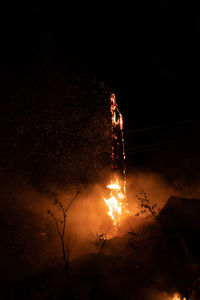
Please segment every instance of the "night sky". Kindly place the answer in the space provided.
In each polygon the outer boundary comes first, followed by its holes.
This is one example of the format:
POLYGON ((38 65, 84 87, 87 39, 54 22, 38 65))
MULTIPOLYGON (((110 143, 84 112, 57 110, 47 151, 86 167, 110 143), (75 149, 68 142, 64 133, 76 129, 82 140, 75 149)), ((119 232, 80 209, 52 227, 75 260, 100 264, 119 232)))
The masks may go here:
POLYGON ((191 158, 191 151, 198 161, 199 139, 198 103, 199 97, 199 44, 200 34, 199 11, 199 3, 195 1, 187 4, 179 0, 174 2, 169 0, 155 2, 145 1, 129 2, 103 1, 91 4, 61 1, 50 1, 44 4, 36 0, 25 4, 5 2, 1 8, 1 75, 2 79, 9 77, 13 81, 20 77, 31 77, 42 72, 54 72, 63 73, 78 72, 92 79, 95 78, 106 83, 117 95, 120 109, 124 117, 126 142, 129 166, 156 169, 163 171, 167 168, 169 160, 174 162, 171 167, 176 168, 177 158, 184 156, 191 158), (166 126, 135 133, 126 131, 163 125, 166 126), (153 145, 153 147, 141 148, 147 145, 153 145))

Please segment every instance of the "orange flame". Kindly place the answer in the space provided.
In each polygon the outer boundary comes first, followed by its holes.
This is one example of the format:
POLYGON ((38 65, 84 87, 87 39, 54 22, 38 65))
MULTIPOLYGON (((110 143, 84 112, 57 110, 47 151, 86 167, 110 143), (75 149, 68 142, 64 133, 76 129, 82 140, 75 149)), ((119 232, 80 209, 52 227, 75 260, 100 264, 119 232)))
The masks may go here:
POLYGON ((178 294, 176 294, 173 296, 173 300, 179 300, 180 298, 178 294))
POLYGON ((126 171, 124 166, 122 160, 125 161, 125 152, 123 132, 123 119, 122 115, 119 110, 116 100, 115 94, 111 94, 110 98, 111 104, 110 108, 111 112, 112 125, 111 128, 111 137, 112 141, 111 156, 113 164, 112 167, 115 170, 120 171, 122 165, 122 173, 120 183, 116 176, 107 187, 110 191, 110 199, 103 198, 108 208, 108 215, 112 218, 116 233, 117 232, 120 224, 122 212, 124 216, 124 210, 126 203, 125 204, 126 192, 126 171))
MULTIPOLYGON (((104 198, 105 203, 107 204, 108 210, 108 215, 112 218, 115 229, 116 229, 116 231, 120 224, 122 213, 124 211, 126 203, 125 202, 125 195, 120 185, 118 178, 117 178, 111 182, 107 187, 110 191, 110 198, 108 199, 104 198)), ((127 209, 126 212, 128 212, 127 209)))
MULTIPOLYGON (((181 300, 182 299, 180 295, 181 294, 175 293, 172 299, 171 297, 170 299, 175 300, 181 300)), ((185 296, 183 299, 184 300, 186 300, 185 296)))

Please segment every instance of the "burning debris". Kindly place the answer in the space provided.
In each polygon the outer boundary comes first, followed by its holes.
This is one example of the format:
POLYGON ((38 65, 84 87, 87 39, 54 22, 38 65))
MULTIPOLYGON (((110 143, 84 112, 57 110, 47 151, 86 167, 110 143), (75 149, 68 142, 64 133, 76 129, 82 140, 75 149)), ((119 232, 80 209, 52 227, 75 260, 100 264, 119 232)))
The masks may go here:
POLYGON ((111 153, 112 165, 112 173, 113 173, 111 181, 107 186, 110 191, 110 196, 108 199, 104 198, 105 203, 107 204, 108 210, 108 214, 111 218, 113 220, 113 224, 115 228, 115 232, 117 232, 119 227, 122 214, 127 213, 128 212, 126 208, 127 205, 126 200, 126 181, 125 154, 125 150, 123 132, 123 119, 122 115, 119 110, 116 102, 116 98, 113 93, 110 98, 111 102, 111 108, 110 106, 111 111, 112 121, 111 131, 112 149, 111 153))

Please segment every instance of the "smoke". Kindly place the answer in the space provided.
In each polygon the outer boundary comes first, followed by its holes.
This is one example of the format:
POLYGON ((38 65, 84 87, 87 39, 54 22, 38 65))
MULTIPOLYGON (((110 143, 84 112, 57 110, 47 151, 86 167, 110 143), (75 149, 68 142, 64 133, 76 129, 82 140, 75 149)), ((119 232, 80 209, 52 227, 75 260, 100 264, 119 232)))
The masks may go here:
MULTIPOLYGON (((48 208, 57 216, 61 216, 57 206, 53 205, 54 197, 44 189, 37 189, 21 176, 14 174, 1 172, 1 223, 1 252, 5 254, 0 257, 2 270, 2 281, 15 281, 41 272, 62 263, 61 245, 54 221, 47 213, 48 208)), ((149 241, 146 249, 136 252, 129 252, 124 248, 127 241, 125 237, 130 228, 136 227, 146 222, 146 217, 136 217, 137 209, 137 195, 143 190, 148 194, 149 198, 153 203, 157 203, 162 208, 170 196, 176 192, 173 186, 169 185, 165 178, 156 174, 139 172, 128 176, 127 181, 127 192, 130 214, 122 224, 121 239, 116 238, 110 241, 106 247, 111 250, 107 252, 100 265, 95 268, 106 276, 106 281, 102 279, 102 289, 108 289, 111 295, 117 281, 120 290, 126 289, 127 298, 136 295, 136 299, 159 300, 172 300, 176 290, 176 284, 179 279, 179 266, 177 272, 174 276, 170 268, 171 262, 170 256, 166 256, 166 250, 173 251, 165 239, 161 240, 149 241), (115 267, 120 270, 120 277, 117 277, 118 271, 114 271, 115 267), (117 252, 117 246, 119 248, 120 258, 117 252), (135 282, 133 287, 131 281, 135 282)), ((107 207, 103 199, 106 192, 104 182, 97 184, 91 183, 86 186, 70 185, 61 187, 51 186, 45 186, 50 190, 57 193, 59 201, 66 207, 79 189, 81 193, 72 206, 67 217, 67 223, 66 238, 71 237, 76 239, 71 255, 72 266, 76 263, 78 269, 72 279, 76 282, 76 277, 81 271, 80 266, 84 265, 83 277, 90 269, 86 257, 97 250, 89 243, 95 238, 96 232, 109 234, 110 219, 107 213, 107 207)), ((105 173, 106 178, 109 178, 109 174, 105 173)), ((97 270, 91 277, 95 277, 97 270)), ((174 257, 175 261, 179 258, 174 257)))
MULTIPOLYGON (((67 216, 66 238, 70 237, 76 241, 72 250, 71 260, 95 252, 90 243, 97 233, 105 233, 108 237, 112 230, 111 220, 107 213, 107 207, 103 199, 105 195, 107 180, 111 177, 107 170, 110 163, 109 153, 110 149, 110 133, 109 110, 105 113, 107 104, 105 93, 93 83, 88 89, 77 91, 76 84, 68 82, 69 89, 65 90, 65 81, 59 87, 40 95, 41 88, 37 87, 33 91, 29 88, 23 93, 19 89, 15 94, 17 100, 5 104, 6 109, 2 117, 2 137, 0 183, 1 196, 0 200, 1 224, 0 228, 1 246, 0 264, 2 269, 1 281, 15 281, 40 272, 58 264, 62 261, 61 245, 54 221, 46 211, 51 210, 58 218, 62 216, 57 206, 53 205, 55 198, 49 191, 56 193, 60 202, 66 207, 79 189, 82 192, 71 207, 67 216), (33 95, 30 103, 28 100, 31 93, 33 95), (45 100, 40 105, 40 100, 44 96, 45 100)), ((146 222, 145 216, 134 216, 138 213, 137 202, 137 197, 142 191, 146 192, 151 203, 163 207, 171 195, 191 196, 199 193, 199 184, 186 186, 185 181, 178 180, 168 181, 166 177, 156 173, 136 171, 132 174, 128 173, 127 184, 127 200, 129 207, 129 216, 124 218, 121 228, 120 236, 125 236, 129 230, 146 222)), ((160 269, 154 269, 159 255, 168 276, 169 259, 165 262, 165 245, 159 245, 163 247, 160 256, 158 244, 155 254, 150 246, 147 253, 139 253, 137 261, 132 263, 138 289, 143 289, 143 277, 145 273, 151 276, 152 268, 158 277, 161 273, 160 269), (140 270, 140 264, 142 260, 147 262, 147 271, 140 270)), ((160 292, 159 286, 153 284, 153 288, 147 291, 146 299, 169 299, 170 293, 160 292)), ((121 289, 120 282, 130 282, 130 273, 125 271, 129 268, 129 261, 127 261, 124 268, 124 278, 119 277, 116 281, 121 289)), ((106 263, 110 266, 111 284, 115 284, 112 280, 112 260, 106 263)), ((115 264, 124 264, 123 259, 115 264)), ((113 241, 113 249, 117 244, 113 241)), ((83 80, 82 85, 87 86, 83 80)))
POLYGON ((144 214, 145 215, 138 214, 140 211, 138 207, 138 196, 140 196, 142 192, 145 192, 151 204, 156 204, 160 209, 164 206, 171 195, 175 195, 177 194, 174 188, 170 186, 166 179, 162 175, 148 172, 137 171, 133 174, 128 173, 127 182, 127 198, 129 213, 126 219, 123 219, 122 230, 123 234, 140 225, 147 221, 146 218, 148 215, 148 213, 144 214))
POLYGON ((172 195, 175 191, 175 189, 169 185, 165 178, 162 175, 148 172, 149 173, 141 172, 137 172, 134 174, 128 175, 127 183, 127 187, 128 199, 130 204, 134 211, 134 209, 136 209, 137 204, 137 200, 136 195, 137 195, 144 191, 146 192, 151 201, 155 202, 162 208, 167 201, 170 195, 172 195))
MULTIPOLYGON (((0 208, 2 217, 1 220, 1 251, 4 255, 1 262, 4 279, 15 280, 21 277, 33 274, 41 271, 48 266, 49 267, 62 261, 62 255, 60 242, 54 221, 46 211, 50 209, 58 218, 62 216, 57 206, 53 205, 55 198, 44 190, 38 190, 17 174, 1 172, 1 199, 0 208)), ((103 185, 97 184, 93 184, 84 187, 69 185, 62 188, 49 188, 50 191, 57 193, 59 201, 66 207, 79 189, 81 193, 74 202, 69 211, 67 218, 66 239, 69 235, 76 240, 72 252, 71 259, 86 254, 91 253, 95 251, 89 243, 94 239, 96 232, 103 232, 105 228, 105 224, 109 223, 110 219, 107 215, 107 209, 103 200, 103 196, 105 192, 103 185)))
POLYGON ((181 300, 182 298, 180 294, 176 292, 172 293, 164 292, 166 291, 161 292, 157 290, 150 290, 149 293, 149 298, 147 299, 152 300, 181 300))
MULTIPOLYGON (((61 187, 49 186, 39 190, 29 183, 21 176, 11 173, 1 172, 1 208, 2 221, 1 234, 3 241, 1 246, 3 251, 8 253, 8 261, 14 257, 25 264, 24 273, 30 268, 26 267, 31 264, 31 269, 34 273, 50 264, 56 263, 58 260, 62 259, 60 243, 54 222, 47 213, 48 208, 57 216, 61 217, 60 213, 57 207, 53 205, 54 199, 51 194, 44 192, 46 188, 57 193, 59 201, 66 207, 78 190, 82 191, 71 207, 67 219, 67 232, 65 233, 75 237, 76 241, 71 258, 73 258, 96 251, 91 247, 90 242, 95 236, 96 232, 104 233, 109 236, 112 230, 111 220, 107 213, 107 207, 103 199, 106 193, 105 184, 106 180, 98 184, 89 184, 86 186, 76 185, 78 186, 69 185, 61 187)), ((142 191, 146 192, 151 202, 156 203, 162 208, 170 196, 176 192, 174 188, 168 185, 167 181, 162 177, 156 174, 138 172, 137 174, 129 175, 127 181, 127 197, 130 214, 123 222, 121 230, 121 235, 125 234, 132 228, 138 226, 147 220, 143 216, 139 217, 134 217, 138 212, 136 195, 142 191)), ((105 178, 109 178, 109 173, 104 173, 105 178)))

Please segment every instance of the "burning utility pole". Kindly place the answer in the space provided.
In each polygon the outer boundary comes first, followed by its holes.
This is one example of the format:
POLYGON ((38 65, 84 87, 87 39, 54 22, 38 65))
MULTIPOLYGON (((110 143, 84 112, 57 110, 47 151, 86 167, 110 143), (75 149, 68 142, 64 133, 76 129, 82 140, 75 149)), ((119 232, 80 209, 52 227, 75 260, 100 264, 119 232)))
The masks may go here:
POLYGON ((110 100, 111 102, 111 107, 110 105, 112 122, 111 127, 111 148, 112 170, 112 178, 110 182, 107 187, 110 191, 110 199, 103 198, 108 207, 108 215, 112 218, 114 227, 117 234, 120 225, 121 219, 124 215, 124 214, 128 212, 127 208, 126 197, 126 181, 125 154, 125 150, 123 132, 123 119, 122 115, 119 110, 116 102, 116 98, 114 94, 111 94, 110 100))
POLYGON ((116 100, 115 94, 111 94, 110 101, 111 99, 111 105, 112 125, 111 130, 112 148, 111 155, 112 161, 112 165, 113 173, 115 173, 121 176, 123 183, 123 191, 125 195, 126 193, 126 178, 125 157, 126 159, 125 153, 125 149, 123 133, 123 119, 122 115, 119 110, 117 105, 116 100))

